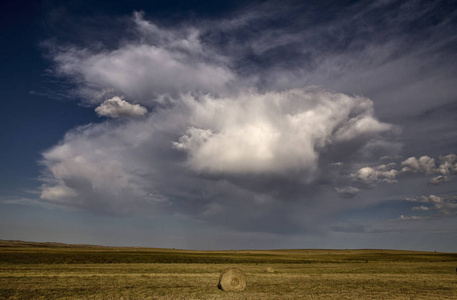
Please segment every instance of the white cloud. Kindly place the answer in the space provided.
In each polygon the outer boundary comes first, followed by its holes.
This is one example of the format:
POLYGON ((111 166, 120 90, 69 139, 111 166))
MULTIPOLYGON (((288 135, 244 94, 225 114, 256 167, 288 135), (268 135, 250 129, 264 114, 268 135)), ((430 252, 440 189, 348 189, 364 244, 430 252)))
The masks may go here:
POLYGON ((436 203, 442 203, 443 201, 443 199, 441 197, 433 195, 431 195, 428 197, 431 202, 436 203))
POLYGON ((425 155, 417 159, 415 157, 411 157, 402 162, 401 164, 403 167, 401 171, 403 172, 422 173, 426 174, 427 175, 433 174, 436 170, 435 161, 434 159, 430 157, 425 155))
POLYGON ((369 185, 379 182, 393 183, 397 182, 396 178, 398 171, 391 168, 392 166, 385 165, 381 165, 375 168, 371 167, 364 167, 360 169, 355 173, 350 176, 354 179, 369 185))
POLYGON ((188 154, 188 164, 193 170, 214 173, 280 173, 292 171, 307 171, 310 175, 317 171, 320 152, 343 143, 349 143, 361 139, 369 140, 392 127, 388 124, 379 122, 375 118, 371 100, 361 97, 353 97, 342 94, 333 93, 318 88, 296 89, 281 92, 268 92, 264 94, 253 92, 243 92, 238 97, 226 98, 213 98, 208 95, 197 100, 189 96, 186 101, 190 109, 190 126, 174 145, 176 149, 185 150, 188 154))
POLYGON ((115 97, 106 100, 100 105, 95 109, 96 113, 100 116, 106 116, 114 118, 127 117, 134 117, 143 116, 147 113, 147 109, 141 105, 135 104, 131 104, 127 101, 123 100, 119 97, 115 96, 115 97))

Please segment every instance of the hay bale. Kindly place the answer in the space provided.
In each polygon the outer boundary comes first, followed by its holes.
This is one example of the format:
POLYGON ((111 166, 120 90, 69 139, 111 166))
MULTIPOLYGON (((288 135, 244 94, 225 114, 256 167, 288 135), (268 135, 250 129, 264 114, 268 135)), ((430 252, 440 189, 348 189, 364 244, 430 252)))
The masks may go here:
POLYGON ((224 291, 241 291, 245 290, 246 286, 246 276, 243 271, 239 269, 234 267, 231 267, 226 269, 220 274, 218 288, 224 291))
POLYGON ((269 273, 273 273, 274 271, 275 270, 271 267, 269 267, 265 270, 269 273))

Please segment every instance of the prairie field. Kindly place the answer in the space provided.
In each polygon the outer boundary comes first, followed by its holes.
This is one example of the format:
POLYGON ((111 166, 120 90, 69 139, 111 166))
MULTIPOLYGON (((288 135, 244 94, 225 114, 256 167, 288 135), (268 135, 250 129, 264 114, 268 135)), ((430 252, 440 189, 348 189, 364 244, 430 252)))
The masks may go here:
POLYGON ((0 299, 7 299, 457 299, 457 253, 447 253, 386 250, 318 250, 285 250, 197 251, 145 248, 124 248, 46 243, 33 243, 10 241, 0 241, 0 299), (241 292, 225 292, 217 288, 219 274, 231 265, 243 270, 247 277, 247 289, 241 292))

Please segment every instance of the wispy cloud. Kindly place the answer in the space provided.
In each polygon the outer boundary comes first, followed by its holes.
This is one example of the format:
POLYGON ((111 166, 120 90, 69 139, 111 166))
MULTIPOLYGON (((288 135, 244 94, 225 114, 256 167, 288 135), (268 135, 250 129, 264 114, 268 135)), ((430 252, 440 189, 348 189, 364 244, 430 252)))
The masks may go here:
POLYGON ((180 93, 191 92, 211 92, 216 93, 223 90, 230 81, 234 79, 234 75, 223 58, 209 48, 202 45, 198 29, 188 29, 178 30, 162 29, 150 22, 143 20, 143 13, 134 13, 130 27, 140 35, 138 40, 130 42, 115 49, 98 49, 94 51, 87 48, 78 48, 74 46, 61 47, 51 44, 47 45, 51 50, 55 64, 55 72, 60 76, 66 77, 77 84, 77 92, 89 102, 100 101, 93 95, 101 90, 111 89, 121 95, 147 106, 152 106, 158 103, 161 104, 166 96, 175 96, 180 93))

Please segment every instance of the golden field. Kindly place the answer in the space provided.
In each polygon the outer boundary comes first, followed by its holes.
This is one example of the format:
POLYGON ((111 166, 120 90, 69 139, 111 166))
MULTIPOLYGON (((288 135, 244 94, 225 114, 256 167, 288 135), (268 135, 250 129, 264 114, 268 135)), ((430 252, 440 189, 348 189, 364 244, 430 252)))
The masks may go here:
POLYGON ((48 243, 32 243, 13 241, 0 241, 0 299, 7 299, 457 299, 457 254, 428 252, 385 250, 316 250, 197 251, 145 248, 124 248, 48 243), (247 276, 247 289, 241 292, 224 292, 217 288, 219 275, 226 267, 235 266, 243 270, 247 276))

